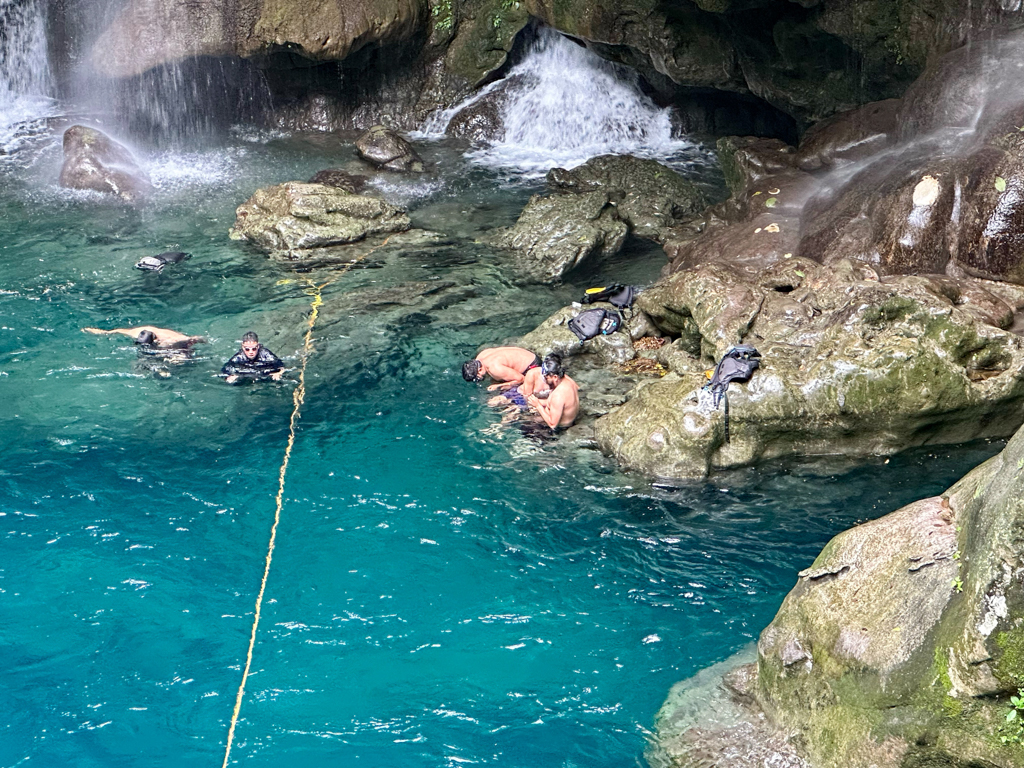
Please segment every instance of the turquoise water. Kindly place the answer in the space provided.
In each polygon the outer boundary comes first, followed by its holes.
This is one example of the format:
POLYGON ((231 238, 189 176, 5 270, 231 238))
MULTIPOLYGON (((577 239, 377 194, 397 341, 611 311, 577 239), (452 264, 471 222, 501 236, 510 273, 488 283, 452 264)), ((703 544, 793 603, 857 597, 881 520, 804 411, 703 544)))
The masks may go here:
MULTIPOLYGON (((535 188, 468 167, 451 151, 436 146, 434 174, 383 185, 387 195, 410 206, 416 224, 445 233, 434 245, 384 249, 328 287, 307 375, 308 391, 287 478, 281 526, 232 759, 250 766, 643 766, 650 726, 671 685, 754 640, 802 569, 834 532, 946 487, 998 445, 916 453, 842 472, 779 465, 737 472, 687 488, 661 489, 619 471, 601 455, 560 444, 539 449, 493 427, 482 390, 463 383, 458 365, 478 347, 524 332, 579 293, 585 276, 556 289, 520 286, 498 255, 472 241, 486 227, 510 223, 535 188), (408 305, 377 301, 377 290, 412 282, 426 284, 408 305)), ((4 446, 0 520, 1 766, 219 766, 250 632, 291 412, 294 383, 228 388, 214 374, 250 327, 294 367, 310 303, 301 281, 330 279, 331 273, 300 274, 225 237, 235 209, 256 187, 351 163, 351 147, 330 137, 251 141, 241 137, 218 149, 148 158, 159 194, 138 212, 53 186, 60 154, 51 144, 0 169, 0 433, 4 446), (142 365, 127 339, 86 335, 80 329, 145 323, 210 336, 197 361, 159 379, 142 365), (191 251, 193 259, 157 275, 131 269, 138 257, 171 249, 191 251)), ((664 257, 640 246, 595 272, 638 283, 656 278, 664 257)))

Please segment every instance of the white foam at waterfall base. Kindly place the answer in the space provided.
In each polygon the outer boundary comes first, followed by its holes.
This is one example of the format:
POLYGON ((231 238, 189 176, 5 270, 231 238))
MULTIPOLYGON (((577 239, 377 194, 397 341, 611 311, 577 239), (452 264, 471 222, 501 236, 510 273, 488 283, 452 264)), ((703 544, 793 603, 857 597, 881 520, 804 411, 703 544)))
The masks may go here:
MULTIPOLYGON (((695 146, 692 142, 673 137, 670 110, 660 108, 640 90, 636 73, 607 61, 550 29, 544 29, 523 61, 510 71, 508 77, 520 82, 508 89, 508 97, 500 111, 506 134, 502 140, 469 153, 470 159, 479 164, 495 168, 516 169, 530 175, 542 174, 554 167, 572 168, 595 156, 605 154, 628 154, 659 159, 668 159, 695 146)), ((508 86, 498 81, 428 126, 427 130, 437 129, 442 120, 445 126, 452 115, 496 88, 508 86)))
POLYGON ((40 134, 42 119, 53 114, 55 102, 51 97, 52 89, 42 3, 37 0, 0 0, 0 149, 3 154, 12 154, 27 140, 40 134))

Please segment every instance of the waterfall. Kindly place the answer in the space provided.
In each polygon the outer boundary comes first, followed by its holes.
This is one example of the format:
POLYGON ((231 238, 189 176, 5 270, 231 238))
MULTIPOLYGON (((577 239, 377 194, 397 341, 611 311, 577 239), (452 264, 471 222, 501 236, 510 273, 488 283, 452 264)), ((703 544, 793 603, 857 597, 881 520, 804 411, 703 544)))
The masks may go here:
POLYGON ((41 120, 51 114, 54 102, 51 96, 53 91, 49 64, 43 0, 0 0, 0 154, 12 153, 26 137, 37 133, 41 120))
POLYGON ((604 154, 628 154, 665 159, 695 146, 690 142, 673 137, 671 110, 659 108, 641 91, 636 73, 627 68, 608 61, 550 29, 543 29, 522 62, 511 69, 507 77, 492 84, 463 103, 434 117, 423 132, 428 135, 444 132, 452 118, 461 111, 487 99, 496 100, 504 135, 468 155, 480 164, 542 173, 552 167, 574 167, 594 156, 604 154))

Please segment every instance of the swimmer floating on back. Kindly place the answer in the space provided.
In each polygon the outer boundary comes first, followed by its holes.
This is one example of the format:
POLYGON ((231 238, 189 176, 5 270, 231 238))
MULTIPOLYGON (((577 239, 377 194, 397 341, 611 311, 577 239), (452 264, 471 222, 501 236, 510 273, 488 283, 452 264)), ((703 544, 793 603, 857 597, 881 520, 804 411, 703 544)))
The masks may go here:
POLYGON ((488 391, 516 386, 523 383, 526 373, 532 369, 540 367, 542 361, 531 351, 516 347, 499 347, 482 350, 473 360, 466 361, 462 367, 463 378, 468 382, 482 381, 486 376, 490 376, 495 383, 488 386, 488 391))
POLYGON ((278 381, 283 374, 285 366, 283 362, 268 349, 261 344, 256 333, 250 331, 243 335, 241 342, 241 349, 223 366, 221 373, 226 376, 226 383, 233 384, 243 378, 258 380, 269 378, 278 381))

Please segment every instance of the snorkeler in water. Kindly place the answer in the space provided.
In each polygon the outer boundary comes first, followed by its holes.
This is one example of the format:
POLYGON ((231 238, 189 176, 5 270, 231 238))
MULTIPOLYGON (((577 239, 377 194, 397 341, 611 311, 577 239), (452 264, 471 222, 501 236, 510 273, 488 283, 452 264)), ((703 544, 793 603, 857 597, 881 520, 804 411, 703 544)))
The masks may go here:
POLYGON ((83 331, 98 335, 106 335, 119 334, 132 337, 137 345, 161 349, 177 349, 181 350, 190 349, 194 344, 207 342, 203 336, 190 336, 173 330, 161 328, 154 326, 146 325, 137 327, 119 328, 107 330, 91 327, 82 328, 83 331))
POLYGON ((138 347, 141 360, 146 358, 146 363, 143 367, 148 369, 155 375, 164 379, 171 375, 164 364, 178 365, 191 361, 194 357, 193 345, 207 341, 203 336, 191 336, 169 329, 147 325, 137 327, 119 328, 108 330, 90 327, 82 328, 83 331, 98 335, 108 335, 119 334, 133 338, 134 342, 138 347))
POLYGON ((226 376, 226 383, 233 384, 243 379, 257 380, 270 379, 278 381, 283 374, 285 366, 283 362, 268 349, 261 344, 256 333, 249 330, 241 339, 241 349, 222 367, 221 374, 226 376))

